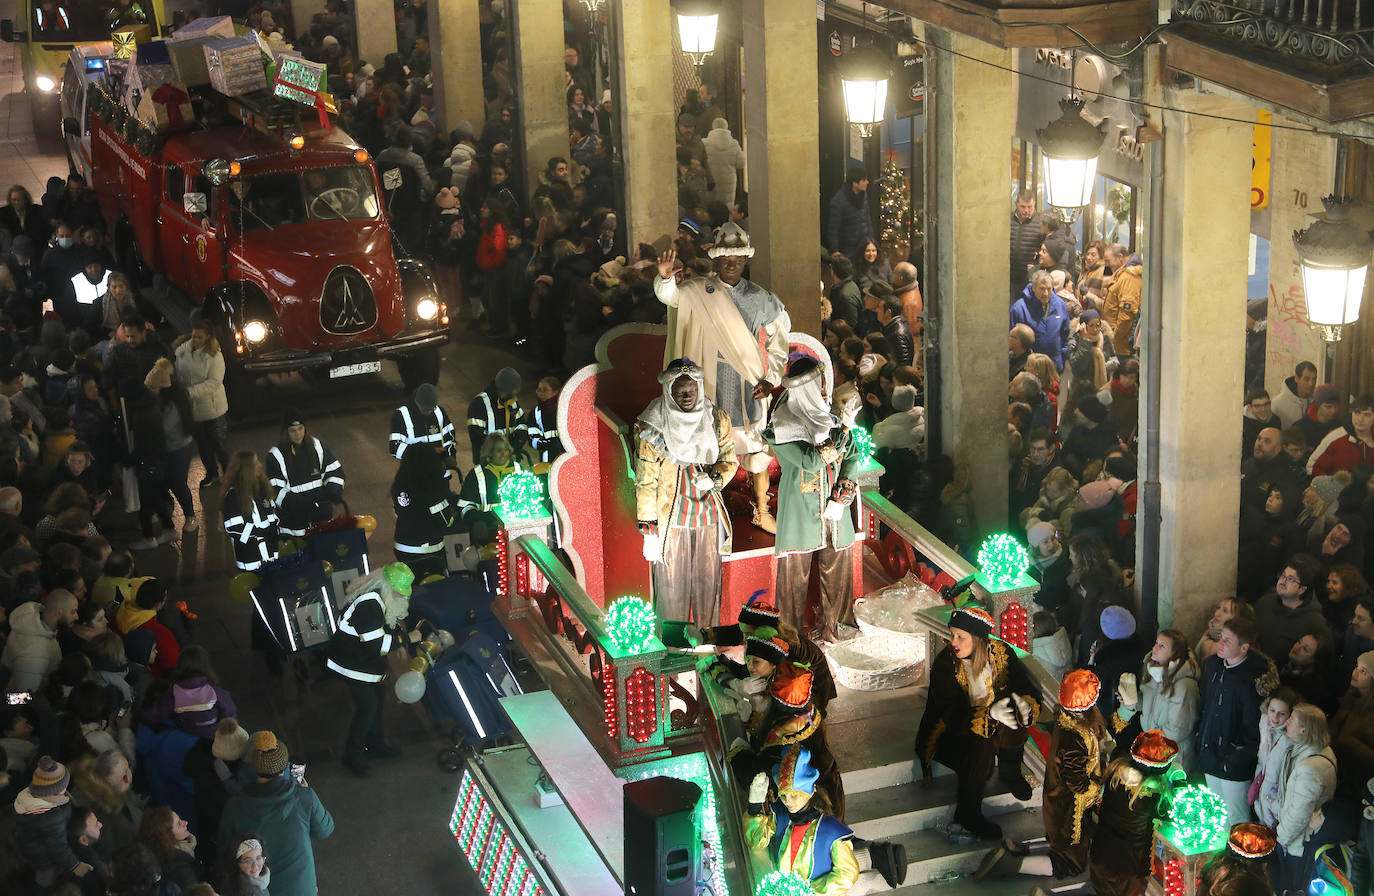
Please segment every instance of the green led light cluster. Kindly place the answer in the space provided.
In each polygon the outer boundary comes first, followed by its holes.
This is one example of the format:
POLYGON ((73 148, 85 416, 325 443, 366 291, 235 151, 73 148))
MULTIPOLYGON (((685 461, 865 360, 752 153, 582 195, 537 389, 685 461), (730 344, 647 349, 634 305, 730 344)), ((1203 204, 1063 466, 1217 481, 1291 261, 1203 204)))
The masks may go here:
POLYGON ((608 635, 617 648, 625 653, 634 654, 648 652, 655 637, 656 623, 656 614, 651 606, 636 596, 625 596, 615 601, 605 613, 604 622, 608 635))
POLYGON ((1173 794, 1170 820, 1176 833, 1176 844, 1189 853, 1206 849, 1220 838, 1224 839, 1230 829, 1226 805, 1222 797, 1204 785, 1191 785, 1178 790, 1173 794))
POLYGON ((856 456, 861 461, 870 459, 874 451, 874 446, 871 434, 864 427, 854 426, 849 429, 856 456))
POLYGON ((755 896, 814 896, 814 890, 809 882, 796 873, 775 871, 766 875, 760 882, 755 891, 755 896))
POLYGON ((508 518, 533 519, 547 515, 544 508, 544 491, 542 483, 536 474, 526 471, 520 470, 507 474, 498 484, 498 493, 501 505, 500 511, 502 516, 508 518))
POLYGON ((1001 589, 1012 587, 1019 581, 1022 574, 1029 565, 1029 556, 1025 548, 1011 535, 1004 533, 998 533, 990 536, 984 540, 977 553, 977 561, 986 582, 996 588, 1001 589))

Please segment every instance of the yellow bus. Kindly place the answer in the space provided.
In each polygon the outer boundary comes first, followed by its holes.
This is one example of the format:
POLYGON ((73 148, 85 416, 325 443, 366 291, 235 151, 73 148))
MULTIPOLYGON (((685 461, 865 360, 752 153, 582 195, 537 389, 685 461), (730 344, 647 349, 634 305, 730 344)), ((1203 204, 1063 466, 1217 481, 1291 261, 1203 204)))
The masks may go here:
POLYGON ((136 41, 145 41, 164 34, 164 0, 16 0, 16 19, 0 19, 0 39, 20 44, 25 88, 31 100, 32 112, 37 130, 58 126, 57 109, 64 67, 75 44, 97 41, 109 41, 113 31, 133 31, 136 41))

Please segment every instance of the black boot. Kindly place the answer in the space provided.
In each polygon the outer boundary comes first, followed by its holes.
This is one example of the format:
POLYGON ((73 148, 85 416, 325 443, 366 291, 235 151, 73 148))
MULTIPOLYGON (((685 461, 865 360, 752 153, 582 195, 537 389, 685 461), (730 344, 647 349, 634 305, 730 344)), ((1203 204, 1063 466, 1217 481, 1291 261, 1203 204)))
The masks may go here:
POLYGON ((360 778, 369 777, 371 773, 371 767, 365 757, 350 754, 345 756, 343 763, 344 767, 355 776, 360 778))
POLYGON ((1033 791, 1029 783, 1022 774, 1021 767, 1023 752, 1022 748, 1012 748, 998 751, 998 764, 999 776, 1008 787, 1012 795, 1018 800, 1025 801, 1030 799, 1033 791))
POLYGON ((868 846, 871 866, 880 873, 889 887, 894 888, 902 885, 906 877, 908 864, 904 847, 900 844, 892 842, 872 842, 868 846))

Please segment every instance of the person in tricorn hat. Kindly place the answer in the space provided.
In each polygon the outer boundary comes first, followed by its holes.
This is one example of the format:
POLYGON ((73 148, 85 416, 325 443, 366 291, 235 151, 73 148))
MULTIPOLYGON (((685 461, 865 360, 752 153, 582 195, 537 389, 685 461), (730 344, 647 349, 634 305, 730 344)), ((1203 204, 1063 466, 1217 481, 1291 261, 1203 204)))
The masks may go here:
POLYGON ((638 525, 644 540, 644 557, 652 563, 654 605, 661 619, 693 621, 699 626, 713 626, 719 622, 722 551, 729 552, 731 529, 719 489, 732 478, 738 466, 728 414, 716 408, 702 392, 703 369, 685 358, 672 361, 658 378, 664 394, 650 402, 634 426, 635 480, 638 525))
POLYGON ((790 319, 779 297, 743 277, 744 267, 754 251, 748 234, 732 221, 717 228, 710 253, 715 272, 678 283, 674 276, 680 269, 675 250, 666 250, 659 259, 654 288, 657 298, 670 308, 665 360, 690 357, 702 365, 704 393, 721 410, 726 412, 735 431, 735 452, 752 482, 754 501, 753 525, 767 532, 776 533, 777 523, 769 509, 768 452, 760 434, 767 413, 764 403, 782 378, 789 347, 790 319))
POLYGON ((342 501, 345 477, 342 465, 323 441, 308 434, 304 416, 293 407, 284 414, 281 440, 267 452, 265 467, 278 511, 278 530, 281 535, 301 537, 312 524, 332 518, 334 504, 342 501))
POLYGON ((1107 768, 1098 815, 1098 824, 1089 853, 1089 880, 1093 891, 1100 896, 1131 896, 1144 892, 1149 870, 1155 822, 1167 808, 1171 786, 1167 773, 1178 754, 1178 745, 1157 729, 1138 734, 1128 754, 1117 758, 1107 768))
MULTIPOLYGON (((1273 891, 1267 868, 1269 858, 1277 844, 1276 832, 1267 826, 1252 822, 1242 822, 1231 826, 1227 847, 1207 860, 1199 874, 1196 896, 1271 896, 1273 891)), ((1361 884, 1356 875, 1352 874, 1353 891, 1358 894, 1369 892, 1361 884)))

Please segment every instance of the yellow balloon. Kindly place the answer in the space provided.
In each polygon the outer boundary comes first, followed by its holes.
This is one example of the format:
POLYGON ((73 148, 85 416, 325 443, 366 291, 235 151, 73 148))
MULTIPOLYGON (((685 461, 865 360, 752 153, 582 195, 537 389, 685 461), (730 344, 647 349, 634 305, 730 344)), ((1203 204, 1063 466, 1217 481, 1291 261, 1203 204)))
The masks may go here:
POLYGON ((332 576, 334 569, 333 565, 328 561, 322 561, 326 576, 332 576))
POLYGON ((279 542, 279 557, 285 557, 293 555, 299 551, 300 547, 298 542, 295 538, 287 537, 282 537, 279 542))
POLYGON ((245 571, 238 574, 232 578, 229 587, 229 594, 233 600, 243 603, 250 601, 250 593, 252 589, 257 587, 261 582, 260 578, 253 572, 245 571))
POLYGON ((377 527, 377 522, 374 516, 368 515, 362 515, 357 518, 357 527, 363 529, 369 536, 377 527))
POLYGON ((429 584, 438 581, 442 581, 445 577, 438 574, 431 574, 422 580, 421 584, 429 584))

